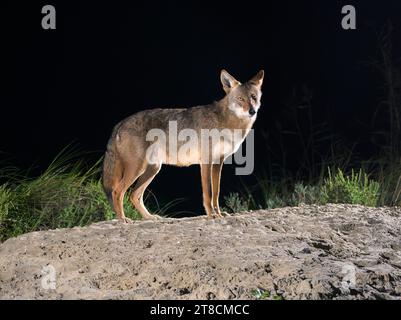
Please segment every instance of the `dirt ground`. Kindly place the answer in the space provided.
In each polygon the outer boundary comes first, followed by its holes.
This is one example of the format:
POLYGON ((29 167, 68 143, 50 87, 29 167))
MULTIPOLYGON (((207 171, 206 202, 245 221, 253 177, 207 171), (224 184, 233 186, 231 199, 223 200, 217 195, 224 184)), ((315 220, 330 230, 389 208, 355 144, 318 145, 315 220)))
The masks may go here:
POLYGON ((249 212, 238 214, 221 219, 209 220, 203 217, 178 219, 166 219, 154 222, 136 222, 130 226, 114 221, 102 222, 83 228, 64 229, 29 233, 9 240, 0 245, 0 299, 258 299, 401 299, 401 208, 366 208, 361 206, 339 205, 322 206, 306 206, 249 212))

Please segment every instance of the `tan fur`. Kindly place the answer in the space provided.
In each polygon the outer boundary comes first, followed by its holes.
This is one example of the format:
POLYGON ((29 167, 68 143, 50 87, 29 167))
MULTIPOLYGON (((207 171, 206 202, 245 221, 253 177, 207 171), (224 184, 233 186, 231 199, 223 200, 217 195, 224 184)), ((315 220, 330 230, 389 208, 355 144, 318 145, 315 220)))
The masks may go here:
MULTIPOLYGON (((260 105, 261 90, 264 74, 262 70, 247 83, 242 84, 224 70, 221 71, 221 79, 226 95, 223 99, 208 105, 182 109, 155 109, 139 112, 125 119, 116 125, 109 140, 103 166, 103 183, 104 189, 118 218, 124 221, 130 221, 124 216, 123 203, 123 198, 130 186, 136 182, 130 197, 131 202, 140 213, 144 219, 157 219, 155 215, 150 215, 143 202, 143 195, 147 187, 159 171, 163 163, 178 166, 184 166, 199 164, 201 168, 201 178, 203 194, 203 203, 208 217, 221 216, 218 200, 222 165, 225 158, 236 151, 251 129, 257 115, 251 115, 252 111, 256 113, 260 105), (195 153, 174 159, 167 143, 165 147, 157 147, 152 155, 157 160, 150 163, 147 157, 147 151, 154 141, 146 141, 146 137, 150 130, 157 128, 169 135, 169 121, 176 121, 178 133, 184 129, 191 129, 201 136, 201 129, 229 130, 242 129, 240 140, 229 144, 217 141, 206 151, 200 148, 195 153), (228 148, 230 154, 223 154, 223 148, 228 148)), ((177 148, 181 147, 186 141, 178 141, 177 148)))

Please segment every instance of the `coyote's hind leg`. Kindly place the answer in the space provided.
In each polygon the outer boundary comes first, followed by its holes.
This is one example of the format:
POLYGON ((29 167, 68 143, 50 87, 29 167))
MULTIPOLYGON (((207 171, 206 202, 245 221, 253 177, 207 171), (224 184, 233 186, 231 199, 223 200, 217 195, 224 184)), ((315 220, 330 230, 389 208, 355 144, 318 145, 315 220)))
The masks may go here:
POLYGON ((128 166, 123 166, 123 174, 121 179, 116 185, 113 190, 112 195, 113 205, 118 219, 128 223, 132 221, 129 218, 125 217, 123 206, 123 202, 124 196, 129 187, 130 187, 141 174, 141 168, 137 165, 132 165, 128 166))
POLYGON ((162 165, 160 164, 148 164, 143 174, 139 177, 137 182, 131 194, 130 199, 135 208, 139 211, 142 216, 144 220, 155 220, 161 217, 150 214, 144 204, 143 200, 143 196, 146 189, 151 182, 160 170, 162 165))

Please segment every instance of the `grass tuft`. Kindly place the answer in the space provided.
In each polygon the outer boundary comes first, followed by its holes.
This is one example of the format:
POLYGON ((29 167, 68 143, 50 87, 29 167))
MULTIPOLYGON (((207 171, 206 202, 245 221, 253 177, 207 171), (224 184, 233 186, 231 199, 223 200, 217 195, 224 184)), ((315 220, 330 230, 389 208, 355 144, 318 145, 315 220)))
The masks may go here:
POLYGON ((373 180, 369 179, 368 175, 361 169, 356 173, 353 169, 350 175, 346 176, 341 169, 338 169, 334 176, 329 169, 328 174, 328 178, 324 180, 324 183, 322 187, 322 202, 358 204, 373 207, 377 206, 379 199, 379 190, 380 186, 379 183, 373 180))

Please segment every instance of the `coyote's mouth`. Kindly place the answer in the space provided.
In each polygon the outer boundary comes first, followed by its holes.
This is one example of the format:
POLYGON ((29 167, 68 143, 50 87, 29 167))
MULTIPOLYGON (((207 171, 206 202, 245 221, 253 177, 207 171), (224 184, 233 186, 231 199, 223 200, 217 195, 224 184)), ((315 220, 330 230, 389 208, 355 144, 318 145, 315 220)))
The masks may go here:
MULTIPOLYGON (((248 111, 244 111, 244 110, 241 106, 236 103, 231 103, 228 108, 234 113, 237 118, 242 119, 249 119, 249 117, 252 117, 248 111)), ((256 115, 256 110, 255 113, 256 115)))

